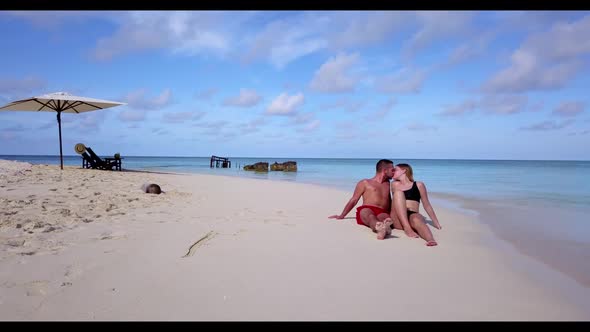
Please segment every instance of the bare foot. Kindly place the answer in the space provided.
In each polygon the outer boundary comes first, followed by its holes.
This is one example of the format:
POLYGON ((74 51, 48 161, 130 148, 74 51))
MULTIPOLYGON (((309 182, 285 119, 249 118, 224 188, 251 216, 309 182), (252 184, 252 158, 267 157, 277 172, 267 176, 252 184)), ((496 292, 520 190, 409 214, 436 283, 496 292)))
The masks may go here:
POLYGON ((377 238, 378 240, 382 240, 386 237, 387 233, 386 227, 385 226, 383 222, 377 222, 375 228, 377 232, 377 238))
POLYGON ((405 231, 405 234, 409 237, 413 238, 417 238, 419 237, 418 234, 417 234, 412 230, 408 230, 410 231, 405 231))
POLYGON ((384 220, 384 225, 386 230, 386 234, 389 235, 392 233, 393 225, 392 219, 390 218, 388 218, 384 220))
POLYGON ((437 246, 437 242, 433 240, 431 241, 429 241, 425 244, 428 246, 437 246))

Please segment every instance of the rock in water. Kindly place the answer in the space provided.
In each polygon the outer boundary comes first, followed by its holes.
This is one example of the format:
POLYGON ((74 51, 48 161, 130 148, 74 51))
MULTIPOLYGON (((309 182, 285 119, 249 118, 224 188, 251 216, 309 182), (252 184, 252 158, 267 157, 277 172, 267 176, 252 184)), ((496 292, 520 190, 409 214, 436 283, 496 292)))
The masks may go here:
POLYGON ((244 168, 245 171, 267 172, 268 172, 269 166, 268 162, 258 162, 252 165, 245 165, 244 168))
POLYGON ((279 171, 292 172, 296 172, 297 170, 297 163, 294 161, 286 161, 288 162, 280 163, 276 163, 278 162, 273 163, 270 167, 271 171, 279 171))

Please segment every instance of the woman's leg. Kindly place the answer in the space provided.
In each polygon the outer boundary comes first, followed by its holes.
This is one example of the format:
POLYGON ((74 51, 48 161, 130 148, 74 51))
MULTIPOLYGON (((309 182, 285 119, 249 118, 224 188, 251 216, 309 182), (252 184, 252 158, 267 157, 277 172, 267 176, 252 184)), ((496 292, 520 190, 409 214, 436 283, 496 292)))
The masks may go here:
POLYGON ((418 213, 413 213, 409 218, 411 227, 416 230, 420 237, 427 241, 426 246, 436 246, 437 242, 435 241, 431 231, 427 225, 423 216, 418 213))
POLYGON ((407 212, 406 202, 404 193, 401 191, 394 191, 394 200, 395 210, 400 221, 402 227, 406 235, 409 237, 417 238, 418 236, 412 229, 408 219, 407 212))

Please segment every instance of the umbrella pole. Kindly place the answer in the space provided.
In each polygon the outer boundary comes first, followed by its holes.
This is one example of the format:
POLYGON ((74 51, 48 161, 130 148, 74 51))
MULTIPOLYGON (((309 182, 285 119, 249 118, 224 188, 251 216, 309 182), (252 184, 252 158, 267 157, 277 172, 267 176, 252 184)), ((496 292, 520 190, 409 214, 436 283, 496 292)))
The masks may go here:
POLYGON ((57 111, 57 118, 59 130, 59 134, 60 152, 60 158, 61 170, 63 170, 63 160, 62 143, 61 124, 61 111, 57 111))

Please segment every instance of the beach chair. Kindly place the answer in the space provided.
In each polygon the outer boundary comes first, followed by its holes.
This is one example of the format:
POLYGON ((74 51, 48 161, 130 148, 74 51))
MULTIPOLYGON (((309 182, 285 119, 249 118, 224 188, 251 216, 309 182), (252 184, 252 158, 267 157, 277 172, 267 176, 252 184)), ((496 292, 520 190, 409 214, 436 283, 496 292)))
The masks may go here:
POLYGON ((82 156, 82 168, 88 168, 106 170, 111 170, 115 169, 121 171, 121 166, 122 162, 121 158, 101 158, 89 147, 84 146, 81 142, 75 146, 75 151, 82 156))

